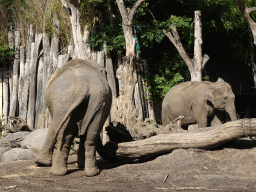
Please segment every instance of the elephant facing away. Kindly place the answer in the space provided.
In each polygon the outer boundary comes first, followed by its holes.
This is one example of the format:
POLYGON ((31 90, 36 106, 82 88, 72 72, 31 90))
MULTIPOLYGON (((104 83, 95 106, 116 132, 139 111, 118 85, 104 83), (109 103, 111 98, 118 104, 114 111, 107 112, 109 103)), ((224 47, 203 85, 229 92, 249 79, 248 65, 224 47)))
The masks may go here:
POLYGON ((55 175, 64 175, 68 172, 67 165, 67 160, 69 153, 70 147, 73 141, 74 137, 80 137, 80 143, 77 163, 79 167, 84 167, 85 175, 88 176, 93 176, 99 174, 99 170, 96 164, 96 149, 97 145, 100 140, 100 133, 111 108, 112 96, 111 91, 106 79, 101 72, 99 65, 94 60, 82 60, 76 59, 68 62, 58 71, 54 74, 48 82, 45 93, 45 98, 46 104, 52 117, 46 140, 35 162, 40 165, 50 165, 52 164, 51 173, 55 175), (56 154, 52 162, 52 152, 57 141, 57 149, 56 154))
POLYGON ((230 85, 220 78, 219 78, 217 82, 209 82, 205 81, 201 82, 185 82, 177 85, 170 89, 163 101, 162 106, 162 124, 165 126, 175 119, 180 116, 184 116, 182 124, 183 127, 193 124, 197 123, 199 128, 204 127, 210 126, 214 126, 222 124, 219 115, 219 111, 225 111, 229 114, 231 121, 237 120, 235 105, 234 104, 235 100, 235 96, 231 89, 230 85))

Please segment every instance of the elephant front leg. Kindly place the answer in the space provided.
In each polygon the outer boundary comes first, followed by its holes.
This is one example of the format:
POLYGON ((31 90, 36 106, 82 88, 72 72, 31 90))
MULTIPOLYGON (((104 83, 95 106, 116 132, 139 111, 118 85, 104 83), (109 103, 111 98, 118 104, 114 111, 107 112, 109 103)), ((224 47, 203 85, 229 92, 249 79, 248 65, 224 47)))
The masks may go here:
POLYGON ((62 137, 58 137, 57 144, 57 151, 55 156, 53 160, 53 166, 52 164, 51 174, 56 175, 63 175, 67 174, 68 169, 67 166, 67 161, 70 149, 70 147, 73 141, 74 137, 74 135, 72 134, 68 134, 68 135, 61 133, 60 134, 64 136, 62 137))
POLYGON ((207 111, 200 106, 198 105, 194 106, 193 107, 193 114, 195 119, 196 119, 198 126, 198 128, 207 127, 208 123, 207 111))

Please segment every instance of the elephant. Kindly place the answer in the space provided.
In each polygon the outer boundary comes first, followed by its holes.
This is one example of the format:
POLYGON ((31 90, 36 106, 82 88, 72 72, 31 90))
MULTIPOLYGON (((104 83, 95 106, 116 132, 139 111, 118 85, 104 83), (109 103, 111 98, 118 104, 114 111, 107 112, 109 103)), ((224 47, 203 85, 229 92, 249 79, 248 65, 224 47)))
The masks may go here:
POLYGON ((99 141, 101 145, 100 136, 104 124, 110 112, 112 100, 112 95, 111 90, 105 77, 102 73, 100 66, 93 60, 85 60, 75 59, 68 62, 60 69, 54 73, 49 81, 48 81, 45 92, 45 102, 52 118, 46 139, 42 148, 36 158, 35 163, 39 165, 52 165, 51 170, 51 174, 56 175, 64 175, 68 173, 67 164, 67 160, 71 145, 75 137, 80 137, 80 141, 78 153, 77 163, 79 167, 84 167, 84 172, 86 176, 95 176, 100 172, 96 164, 96 152, 99 141), (53 159, 52 158, 53 151, 56 143, 57 143, 56 153, 53 159))
POLYGON ((222 124, 220 115, 219 115, 221 111, 225 111, 229 114, 231 121, 237 120, 235 104, 235 96, 232 90, 230 85, 222 79, 220 78, 215 82, 204 81, 200 82, 184 82, 177 85, 170 89, 163 100, 162 105, 162 124, 165 126, 180 116, 184 116, 183 120, 181 125, 185 130, 188 125, 194 124, 198 124, 199 128, 211 126, 216 126, 222 124))

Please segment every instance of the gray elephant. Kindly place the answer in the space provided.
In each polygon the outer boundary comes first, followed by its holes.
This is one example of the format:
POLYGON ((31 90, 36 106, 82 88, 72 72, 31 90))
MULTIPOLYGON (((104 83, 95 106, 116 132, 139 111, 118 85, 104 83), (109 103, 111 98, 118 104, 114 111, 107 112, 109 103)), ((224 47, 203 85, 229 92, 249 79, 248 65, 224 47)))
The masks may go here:
POLYGON ((73 141, 74 137, 80 136, 80 143, 77 162, 79 167, 84 167, 85 176, 93 176, 99 174, 99 170, 96 164, 96 150, 97 146, 100 141, 100 133, 111 108, 112 96, 110 88, 106 79, 101 72, 101 69, 97 63, 92 60, 82 60, 76 59, 68 62, 58 71, 54 74, 48 82, 45 93, 45 101, 52 118, 46 140, 35 162, 40 165, 52 165, 51 173, 55 175, 64 175, 68 172, 67 165, 67 160, 69 153, 70 147, 73 141), (57 151, 52 163, 52 154, 56 141, 57 143, 57 151))
POLYGON ((220 78, 219 78, 217 82, 209 82, 205 81, 201 82, 185 82, 177 85, 170 89, 163 101, 162 106, 162 124, 165 126, 175 119, 180 116, 184 116, 182 124, 183 127, 193 124, 197 123, 199 128, 201 127, 214 126, 222 124, 219 115, 219 111, 225 111, 229 114, 231 121, 237 120, 236 111, 234 103, 235 99, 235 96, 231 89, 230 85, 220 78))

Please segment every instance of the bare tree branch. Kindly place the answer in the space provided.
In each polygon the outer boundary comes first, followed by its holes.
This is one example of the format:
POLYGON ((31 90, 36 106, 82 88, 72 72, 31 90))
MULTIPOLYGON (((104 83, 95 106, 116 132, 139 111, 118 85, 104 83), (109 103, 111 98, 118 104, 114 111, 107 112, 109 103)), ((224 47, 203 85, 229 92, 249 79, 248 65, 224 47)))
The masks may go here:
POLYGON ((127 25, 129 24, 129 20, 128 15, 129 17, 127 9, 125 7, 123 0, 116 0, 117 4, 121 14, 122 18, 124 24, 127 25))
POLYGON ((243 0, 237 0, 237 5, 241 12, 244 16, 248 22, 250 26, 253 36, 254 40, 254 44, 256 45, 256 24, 253 20, 250 15, 251 12, 255 12, 256 11, 256 7, 248 8, 245 4, 243 0))
POLYGON ((254 12, 256 12, 256 7, 250 7, 252 8, 247 8, 247 9, 249 13, 254 12))
POLYGON ((206 54, 204 54, 202 62, 202 69, 203 69, 206 63, 209 59, 210 57, 206 54))
POLYGON ((193 68, 193 63, 191 59, 190 60, 189 56, 185 50, 180 40, 180 38, 178 34, 177 29, 175 25, 171 25, 171 27, 172 35, 171 32, 167 32, 167 31, 163 29, 163 32, 169 39, 174 45, 185 62, 188 67, 190 72, 192 72, 193 68))
POLYGON ((129 21, 132 21, 134 16, 136 13, 138 9, 145 1, 146 0, 138 0, 133 6, 129 14, 129 21))

